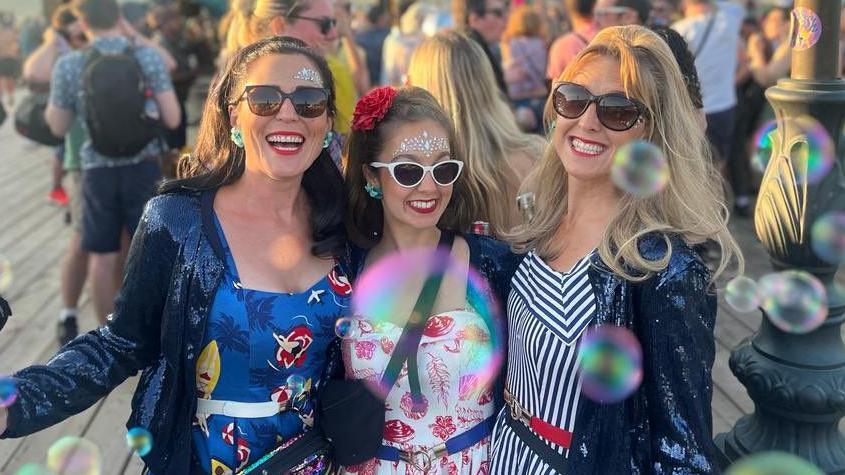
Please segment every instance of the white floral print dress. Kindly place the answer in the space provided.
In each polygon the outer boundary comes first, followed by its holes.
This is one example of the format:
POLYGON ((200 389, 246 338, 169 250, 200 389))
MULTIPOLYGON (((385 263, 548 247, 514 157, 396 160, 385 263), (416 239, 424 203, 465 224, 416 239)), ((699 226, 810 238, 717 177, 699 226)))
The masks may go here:
MULTIPOLYGON (((398 380, 387 396, 383 444, 409 451, 427 450, 463 433, 493 415, 494 408, 489 369, 494 357, 490 331, 484 320, 475 311, 457 310, 434 315, 428 319, 419 347, 417 357, 424 410, 420 412, 413 412, 409 382, 407 376, 407 365, 402 368, 398 380)), ((404 328, 388 322, 374 322, 364 319, 355 321, 359 328, 354 337, 343 341, 343 355, 348 378, 379 382, 404 328)), ((489 469, 489 436, 459 453, 433 460, 428 472, 402 461, 396 462, 374 459, 358 465, 344 468, 344 472, 365 475, 403 474, 486 475, 489 469)))

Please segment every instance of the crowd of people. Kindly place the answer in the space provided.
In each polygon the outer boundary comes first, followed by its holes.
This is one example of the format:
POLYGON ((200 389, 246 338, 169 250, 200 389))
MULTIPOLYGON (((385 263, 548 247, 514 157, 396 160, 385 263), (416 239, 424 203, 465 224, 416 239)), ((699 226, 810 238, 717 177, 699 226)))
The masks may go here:
POLYGON ((58 139, 50 200, 69 208, 73 232, 62 264, 58 354, 47 363, 19 370, 12 378, 18 398, 0 412, 0 438, 26 436, 85 410, 131 376, 142 371, 127 428, 143 428, 155 443, 142 457, 151 474, 236 473, 275 454, 283 459, 299 441, 334 434, 334 468, 347 473, 716 473, 720 463, 711 436, 712 365, 714 360, 715 280, 727 270, 742 274, 743 258, 726 225, 731 212, 748 217, 755 189, 747 140, 768 113, 762 91, 789 73, 788 5, 757 9, 750 0, 566 0, 561 3, 454 0, 448 8, 419 0, 379 1, 362 9, 346 0, 232 0, 221 8, 218 2, 75 0, 53 7, 38 46, 8 15, 0 16, 0 92, 8 109, 15 109, 15 81, 21 76, 30 96, 47 95, 42 119, 58 139), (579 348, 586 332, 609 324, 628 330, 641 344, 642 382, 625 400, 611 404, 583 395, 579 348), (358 282, 386 259, 414 250, 447 254, 464 272, 396 269, 412 275, 387 323, 356 314, 350 332, 335 332, 336 323, 348 318, 358 282), (667 166, 665 186, 644 195, 622 191, 610 176, 615 152, 644 140, 662 150, 667 166), (371 450, 335 407, 366 408, 371 401, 357 391, 331 391, 334 385, 365 379, 388 384, 373 413, 382 418, 371 450), (505 362, 486 380, 473 373, 476 342, 500 340, 505 362), (79 334, 78 305, 87 280, 100 327, 79 334), (486 299, 502 306, 492 323, 483 318, 469 268, 485 282, 486 299), (211 77, 200 117, 188 116, 201 77, 211 77))

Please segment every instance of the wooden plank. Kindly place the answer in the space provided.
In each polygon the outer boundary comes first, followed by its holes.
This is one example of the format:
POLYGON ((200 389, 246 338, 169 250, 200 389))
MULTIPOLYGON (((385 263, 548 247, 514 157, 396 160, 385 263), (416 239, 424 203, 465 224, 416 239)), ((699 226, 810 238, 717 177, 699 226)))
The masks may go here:
POLYGON ((84 437, 97 445, 102 455, 101 464, 101 474, 106 475, 122 473, 132 454, 126 443, 125 436, 127 430, 125 424, 128 419, 131 409, 131 400, 139 377, 133 377, 126 381, 112 392, 108 397, 90 426, 84 433, 84 437))

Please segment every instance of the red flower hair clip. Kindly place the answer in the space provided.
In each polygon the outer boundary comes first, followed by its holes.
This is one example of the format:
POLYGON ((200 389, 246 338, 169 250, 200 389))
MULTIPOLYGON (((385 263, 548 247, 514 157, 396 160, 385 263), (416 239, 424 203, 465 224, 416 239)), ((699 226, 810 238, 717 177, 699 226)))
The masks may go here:
POLYGON ((397 93, 395 89, 389 86, 374 89, 359 99, 353 114, 352 125, 352 130, 357 131, 365 131, 374 129, 377 123, 383 119, 387 113, 397 93))

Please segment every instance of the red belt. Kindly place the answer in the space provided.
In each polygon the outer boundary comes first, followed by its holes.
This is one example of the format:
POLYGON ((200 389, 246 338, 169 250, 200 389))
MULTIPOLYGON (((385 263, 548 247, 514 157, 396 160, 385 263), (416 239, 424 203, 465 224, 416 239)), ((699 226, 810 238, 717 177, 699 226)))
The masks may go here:
POLYGON ((522 422, 542 438, 568 449, 571 443, 573 433, 548 423, 529 413, 506 388, 503 393, 505 401, 510 410, 510 416, 514 419, 522 422))

